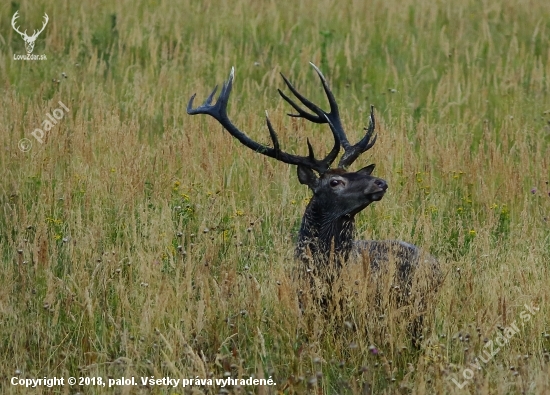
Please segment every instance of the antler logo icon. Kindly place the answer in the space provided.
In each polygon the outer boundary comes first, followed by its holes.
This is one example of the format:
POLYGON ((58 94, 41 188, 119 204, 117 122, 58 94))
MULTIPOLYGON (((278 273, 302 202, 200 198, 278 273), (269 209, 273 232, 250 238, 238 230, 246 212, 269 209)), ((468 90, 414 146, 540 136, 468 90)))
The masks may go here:
POLYGON ((44 15, 44 20, 42 28, 38 31, 35 30, 32 36, 27 36, 26 31, 22 33, 16 25, 16 20, 19 16, 18 11, 13 15, 12 22, 12 26, 15 31, 20 34, 24 41, 27 54, 31 55, 34 49, 35 42, 39 34, 43 31, 47 24, 49 20, 49 18, 47 14, 44 15))

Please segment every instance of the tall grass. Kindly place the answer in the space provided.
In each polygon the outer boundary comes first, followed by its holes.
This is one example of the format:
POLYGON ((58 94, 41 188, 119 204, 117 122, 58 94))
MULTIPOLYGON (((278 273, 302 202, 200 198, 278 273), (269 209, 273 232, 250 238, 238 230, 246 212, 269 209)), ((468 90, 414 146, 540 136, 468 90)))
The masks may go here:
MULTIPOLYGON (((231 393, 386 393, 546 394, 550 392, 549 277, 550 247, 550 4, 546 1, 310 1, 293 2, 221 1, 55 2, 47 1, 0 4, 0 73, 2 81, 0 151, 0 389, 6 394, 26 392, 10 384, 11 377, 146 376, 182 378, 273 377, 276 387, 228 388, 231 393), (236 66, 236 78, 229 109, 231 119, 256 140, 269 141, 262 113, 267 109, 285 150, 305 155, 307 137, 320 155, 331 147, 328 129, 289 119, 275 88, 282 87, 281 71, 310 99, 324 104, 323 92, 308 62, 321 66, 339 102, 350 140, 360 139, 371 103, 376 107, 378 142, 357 164, 377 163, 376 175, 389 181, 389 194, 357 216, 360 239, 403 239, 437 255, 447 276, 425 324, 423 346, 415 350, 390 296, 381 306, 372 295, 381 284, 352 263, 343 276, 341 295, 346 301, 346 312, 329 317, 314 308, 301 312, 296 301, 301 285, 294 280, 293 243, 309 193, 297 182, 294 168, 255 154, 238 144, 210 118, 186 116, 187 99, 196 91, 200 100, 236 66), (24 54, 24 41, 10 27, 11 16, 19 9, 21 29, 37 28, 45 11, 51 18, 33 53, 47 55, 47 61, 15 61, 12 54, 24 54), (471 365, 497 333, 520 319, 526 303, 540 308, 480 371, 471 365), (71 112, 38 143, 30 134, 62 100, 71 112), (34 144, 28 153, 20 152, 17 141, 25 137, 34 144), (461 390, 452 381, 464 382, 464 368, 474 373, 461 390)), ((79 386, 33 390, 39 393, 113 393, 113 388, 79 386)), ((180 387, 117 387, 119 393, 184 393, 180 387)), ((194 393, 219 393, 220 387, 196 388, 194 393)))

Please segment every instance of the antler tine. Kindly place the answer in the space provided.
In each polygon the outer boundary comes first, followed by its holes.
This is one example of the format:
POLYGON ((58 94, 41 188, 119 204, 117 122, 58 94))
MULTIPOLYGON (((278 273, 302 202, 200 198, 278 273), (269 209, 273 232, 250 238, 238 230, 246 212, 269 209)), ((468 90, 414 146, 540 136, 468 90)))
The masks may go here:
POLYGON ((289 103, 299 114, 287 114, 292 117, 300 117, 315 123, 321 124, 328 123, 332 131, 345 149, 350 146, 348 140, 341 123, 339 111, 335 98, 329 87, 323 74, 311 61, 310 64, 314 69, 318 75, 322 84, 330 106, 330 113, 323 110, 300 93, 296 89, 282 73, 281 75, 287 86, 294 95, 306 108, 315 113, 315 115, 309 113, 303 109, 279 89, 279 93, 283 99, 289 103))
POLYGON ((44 20, 42 28, 38 31, 34 30, 33 35, 32 37, 34 38, 38 36, 45 28, 49 20, 49 18, 47 14, 45 13, 44 17, 42 17, 46 20, 44 20))
MULTIPOLYGON (((300 117, 314 123, 324 123, 327 121, 320 117, 321 116, 311 114, 305 111, 283 92, 278 88, 279 95, 292 106, 299 114, 294 114, 290 113, 286 114, 291 117, 300 117)), ((292 90, 294 90, 294 88, 282 73, 281 75, 288 87, 292 90)))
POLYGON ((266 146, 255 141, 239 130, 230 120, 227 114, 227 106, 233 83, 234 77, 234 68, 232 68, 228 79, 224 84, 216 103, 211 105, 218 87, 214 89, 202 105, 194 109, 193 104, 196 94, 191 97, 187 106, 187 113, 191 115, 200 114, 206 114, 211 116, 215 119, 234 137, 242 144, 251 149, 264 155, 278 160, 288 164, 305 166, 318 172, 323 173, 327 171, 336 158, 340 149, 340 144, 335 134, 335 143, 333 148, 326 158, 319 160, 315 158, 311 144, 307 141, 308 147, 308 157, 289 154, 281 150, 277 135, 266 113, 266 122, 274 148, 266 146))
POLYGON ((284 81, 287 86, 290 90, 309 110, 313 111, 316 115, 311 114, 304 110, 285 94, 279 88, 278 91, 282 98, 290 104, 299 114, 288 114, 289 116, 294 117, 301 117, 306 119, 312 122, 321 124, 326 123, 325 117, 322 115, 326 113, 319 107, 310 101, 301 94, 296 89, 282 73, 280 74, 284 81))
POLYGON ((15 31, 19 34, 23 36, 24 35, 26 35, 26 31, 25 29, 25 33, 21 33, 23 32, 19 31, 19 27, 16 27, 15 22, 16 24, 16 21, 19 17, 19 11, 16 11, 12 18, 12 26, 15 31))
POLYGON ((366 134, 358 143, 352 146, 349 141, 343 128, 340 119, 338 107, 334 96, 324 76, 317 66, 310 62, 310 63, 317 73, 321 81, 331 108, 331 113, 326 115, 329 125, 336 130, 339 135, 341 144, 345 151, 340 160, 338 166, 340 168, 346 168, 352 164, 360 155, 372 147, 376 141, 376 134, 371 142, 370 141, 374 132, 375 128, 374 108, 371 104, 371 110, 369 120, 369 125, 366 129, 366 134), (330 125, 335 121, 335 125, 330 125), (331 117, 328 115, 334 115, 331 117))
POLYGON ((373 109, 371 106, 370 122, 366 134, 363 139, 353 146, 350 144, 341 122, 338 105, 334 96, 328 85, 326 79, 317 66, 310 62, 321 82, 330 106, 330 113, 323 110, 300 93, 296 89, 285 76, 281 74, 286 85, 293 94, 306 108, 315 114, 308 112, 283 92, 279 90, 281 97, 293 107, 297 114, 287 114, 292 117, 300 117, 319 124, 328 123, 334 136, 339 142, 345 151, 339 162, 338 168, 345 168, 352 164, 357 158, 361 154, 373 146, 376 140, 376 137, 371 141, 375 126, 373 109))
POLYGON ((280 149, 280 145, 278 139, 278 137, 269 119, 267 110, 266 112, 265 110, 266 122, 270 135, 271 139, 273 143, 273 148, 277 153, 281 152, 280 149))
POLYGON ((341 158, 339 162, 338 167, 342 168, 346 168, 354 162, 360 155, 368 150, 375 144, 378 135, 373 135, 375 128, 374 106, 371 105, 371 109, 369 119, 369 124, 368 128, 365 128, 366 132, 365 136, 356 144, 345 149, 345 153, 341 158))
POLYGON ((338 164, 338 168, 346 168, 352 164, 360 155, 372 147, 376 141, 376 136, 372 137, 375 129, 374 107, 372 105, 370 114, 369 123, 365 136, 355 145, 351 145, 343 128, 340 117, 339 110, 336 100, 323 74, 317 66, 310 62, 315 71, 318 75, 321 82, 330 106, 330 112, 326 112, 300 94, 284 76, 285 83, 291 91, 300 101, 303 105, 316 114, 316 116, 309 113, 303 109, 283 93, 279 91, 281 95, 299 114, 288 114, 294 117, 301 117, 316 123, 328 123, 335 136, 339 141, 345 151, 338 164))
POLYGON ((201 114, 205 114, 213 116, 216 119, 226 114, 226 109, 228 100, 232 87, 232 82, 234 78, 234 67, 232 67, 228 80, 224 83, 217 101, 214 105, 211 105, 218 88, 218 85, 216 85, 203 104, 195 109, 193 109, 193 104, 196 94, 193 94, 188 103, 187 108, 187 113, 190 115, 201 114))
POLYGON ((329 102, 331 112, 326 116, 334 125, 335 129, 339 135, 340 141, 344 149, 347 150, 350 145, 340 120, 339 109, 334 96, 332 92, 328 86, 326 79, 318 67, 310 61, 310 64, 315 70, 319 77, 328 100, 329 102))

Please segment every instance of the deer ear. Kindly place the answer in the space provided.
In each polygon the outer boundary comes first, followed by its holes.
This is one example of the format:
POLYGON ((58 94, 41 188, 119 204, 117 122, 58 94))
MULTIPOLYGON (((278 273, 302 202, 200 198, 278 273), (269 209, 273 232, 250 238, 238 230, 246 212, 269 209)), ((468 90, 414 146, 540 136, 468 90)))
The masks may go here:
POLYGON ((375 164, 371 164, 363 168, 358 171, 357 172, 357 173, 365 175, 371 175, 375 167, 375 164))
POLYGON ((313 170, 307 167, 298 164, 297 168, 298 178, 301 184, 307 185, 310 189, 314 190, 318 186, 319 180, 318 176, 317 176, 313 170))

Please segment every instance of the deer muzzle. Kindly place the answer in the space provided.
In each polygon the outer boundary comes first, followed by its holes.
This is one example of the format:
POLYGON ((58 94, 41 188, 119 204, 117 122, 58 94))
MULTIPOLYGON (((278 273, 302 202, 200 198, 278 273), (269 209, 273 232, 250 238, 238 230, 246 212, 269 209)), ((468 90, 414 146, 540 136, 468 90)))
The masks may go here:
POLYGON ((378 179, 373 182, 373 185, 365 189, 364 193, 373 201, 378 201, 382 199, 388 188, 388 184, 384 180, 380 179, 378 179))

